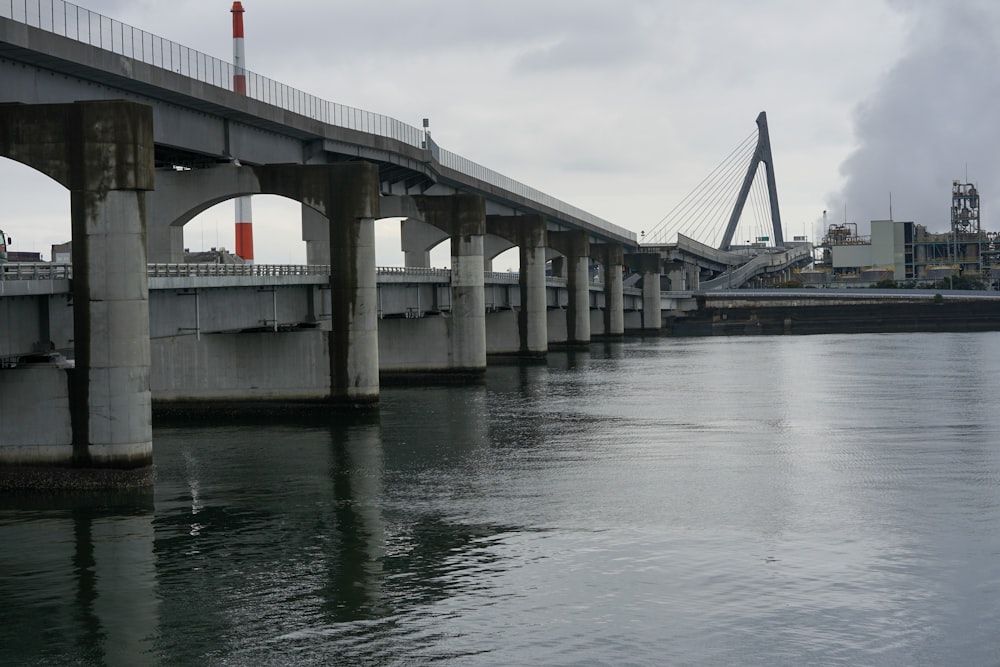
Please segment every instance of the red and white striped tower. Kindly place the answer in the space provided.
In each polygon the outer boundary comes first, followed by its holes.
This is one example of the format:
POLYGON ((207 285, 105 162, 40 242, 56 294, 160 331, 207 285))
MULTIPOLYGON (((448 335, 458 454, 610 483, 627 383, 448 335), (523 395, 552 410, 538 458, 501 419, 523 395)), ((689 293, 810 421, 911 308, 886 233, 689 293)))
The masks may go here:
MULTIPOLYGON (((235 199, 235 254, 249 263, 253 263, 254 256, 253 245, 251 196, 243 196, 235 199)), ((231 11, 233 19, 233 62, 234 66, 233 85, 234 92, 245 96, 247 92, 245 62, 243 15, 244 11, 242 3, 238 0, 233 2, 231 11)))

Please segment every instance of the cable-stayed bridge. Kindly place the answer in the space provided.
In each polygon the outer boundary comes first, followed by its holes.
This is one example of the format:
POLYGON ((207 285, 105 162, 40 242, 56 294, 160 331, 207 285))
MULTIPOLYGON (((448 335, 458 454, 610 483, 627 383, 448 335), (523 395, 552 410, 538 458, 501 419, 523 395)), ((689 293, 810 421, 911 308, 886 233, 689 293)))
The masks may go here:
POLYGON ((671 289, 717 289, 739 287, 770 274, 786 274, 792 268, 808 264, 812 259, 812 247, 804 241, 785 242, 782 228, 766 113, 761 111, 756 120, 757 128, 734 148, 701 182, 649 231, 641 233, 642 246, 658 249, 664 257, 682 265, 697 267, 697 271, 680 274, 680 285, 672 284, 671 289))
POLYGON ((681 235, 721 250, 729 250, 755 244, 781 247, 784 243, 766 114, 763 110, 756 119, 757 129, 744 139, 687 195, 650 230, 644 233, 643 242, 650 244, 667 244, 676 242, 681 235))

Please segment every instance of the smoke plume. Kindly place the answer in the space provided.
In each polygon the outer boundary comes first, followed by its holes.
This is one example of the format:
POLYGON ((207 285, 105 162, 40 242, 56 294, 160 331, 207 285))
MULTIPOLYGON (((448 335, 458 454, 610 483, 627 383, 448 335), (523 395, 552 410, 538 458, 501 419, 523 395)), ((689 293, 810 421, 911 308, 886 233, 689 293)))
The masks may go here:
POLYGON ((869 219, 888 219, 891 195, 893 220, 910 220, 926 226, 931 233, 948 230, 952 180, 975 182, 982 192, 983 230, 1000 230, 1000 130, 996 111, 1000 98, 1000 81, 995 74, 1000 58, 1000 5, 992 0, 963 0, 943 2, 928 0, 890 0, 890 4, 908 19, 908 32, 902 57, 884 78, 874 95, 857 107, 854 120, 857 148, 842 164, 843 190, 830 196, 828 206, 831 223, 845 221, 857 222, 860 233, 867 233, 869 219))

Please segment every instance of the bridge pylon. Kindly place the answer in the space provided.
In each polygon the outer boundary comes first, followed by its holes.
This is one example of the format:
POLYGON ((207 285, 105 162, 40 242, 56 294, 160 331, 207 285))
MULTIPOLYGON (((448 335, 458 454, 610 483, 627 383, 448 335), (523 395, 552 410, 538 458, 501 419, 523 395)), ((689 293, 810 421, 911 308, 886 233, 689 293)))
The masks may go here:
POLYGON ((761 163, 765 164, 767 186, 774 242, 776 247, 784 245, 777 194, 775 177, 766 116, 766 112, 761 111, 756 120, 758 128, 758 139, 755 151, 752 157, 737 199, 721 242, 719 246, 719 250, 729 250, 739 221, 743 211, 753 180, 761 163))

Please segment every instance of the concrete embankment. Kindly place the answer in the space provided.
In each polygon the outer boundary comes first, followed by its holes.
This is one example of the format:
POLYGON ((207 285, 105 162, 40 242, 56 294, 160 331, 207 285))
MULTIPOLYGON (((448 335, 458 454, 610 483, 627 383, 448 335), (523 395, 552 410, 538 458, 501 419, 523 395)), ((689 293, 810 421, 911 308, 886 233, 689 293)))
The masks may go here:
POLYGON ((686 317, 673 319, 667 326, 668 333, 675 336, 781 334, 987 331, 1000 330, 1000 301, 946 301, 939 303, 890 302, 850 305, 772 306, 762 307, 749 306, 726 308, 706 307, 686 317))

